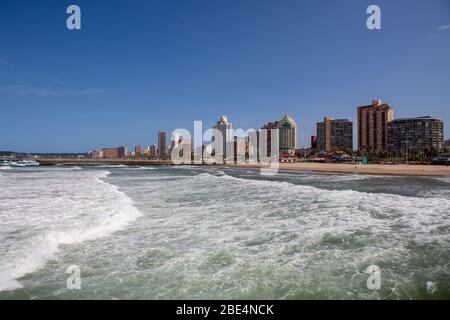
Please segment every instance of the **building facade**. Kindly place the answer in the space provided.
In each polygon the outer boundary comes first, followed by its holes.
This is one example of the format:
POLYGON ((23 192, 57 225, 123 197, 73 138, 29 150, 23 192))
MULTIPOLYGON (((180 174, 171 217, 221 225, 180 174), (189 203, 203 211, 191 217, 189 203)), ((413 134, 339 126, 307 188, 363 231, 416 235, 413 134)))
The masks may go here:
POLYGON ((117 152, 119 160, 120 159, 125 158, 126 154, 126 148, 125 146, 121 146, 117 148, 117 152))
POLYGON ((317 141, 318 143, 317 135, 315 136, 311 136, 311 149, 317 149, 317 141))
MULTIPOLYGON (((284 154, 295 155, 295 150, 297 149, 298 133, 298 128, 296 123, 294 119, 286 114, 281 121, 269 122, 260 129, 267 130, 267 141, 266 139, 267 156, 271 157, 273 152, 272 139, 272 130, 278 130, 279 142, 279 155, 284 154)), ((257 132, 258 138, 258 148, 263 146, 259 146, 259 132, 257 132)))
POLYGON ((91 152, 91 157, 95 159, 123 159, 125 156, 125 148, 126 147, 122 146, 121 147, 113 148, 103 148, 99 150, 95 150, 91 152))
POLYGON ((387 127, 388 135, 388 150, 392 152, 407 153, 414 151, 419 153, 423 153, 427 150, 442 150, 444 147, 444 125, 442 120, 428 116, 423 117, 399 119, 394 120, 388 123, 387 127))
POLYGON ((394 111, 392 107, 387 104, 383 104, 380 100, 373 100, 371 105, 363 106, 358 107, 357 115, 358 121, 358 151, 365 153, 371 153, 387 151, 387 124, 394 119, 394 111))
POLYGON ((165 131, 159 131, 158 134, 158 149, 159 157, 162 158, 167 156, 168 155, 167 148, 167 132, 165 131))
MULTIPOLYGON (((263 130, 267 130, 266 135, 267 140, 266 141, 266 145, 267 151, 266 155, 269 157, 273 156, 272 155, 272 132, 271 130, 277 129, 278 125, 278 121, 274 122, 270 122, 262 127, 263 130)), ((258 149, 259 147, 259 133, 258 131, 258 149)))
POLYGON ((317 123, 317 150, 320 152, 334 152, 338 151, 353 152, 353 123, 347 119, 336 119, 325 117, 323 122, 317 123))
POLYGON ((280 154, 286 153, 287 154, 294 155, 298 144, 297 142, 298 136, 298 129, 297 125, 295 121, 291 116, 285 115, 277 124, 277 129, 279 129, 279 144, 280 154))
POLYGON ((152 144, 154 145, 150 145, 149 150, 149 157, 152 159, 156 159, 158 156, 158 148, 156 144, 152 144))
POLYGON ((213 127, 214 129, 218 129, 222 134, 223 148, 223 156, 226 157, 227 145, 234 143, 233 138, 232 123, 228 121, 228 117, 224 115, 222 115, 220 119, 213 127))
POLYGON ((142 153, 142 149, 140 145, 136 145, 135 147, 135 151, 133 152, 135 152, 135 156, 139 157, 139 155, 140 157, 142 153))

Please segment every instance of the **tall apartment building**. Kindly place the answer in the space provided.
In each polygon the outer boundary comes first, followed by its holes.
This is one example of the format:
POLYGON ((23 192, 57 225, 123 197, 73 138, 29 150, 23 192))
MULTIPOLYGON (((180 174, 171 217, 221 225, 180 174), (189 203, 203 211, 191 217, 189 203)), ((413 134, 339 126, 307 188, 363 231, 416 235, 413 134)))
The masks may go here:
POLYGON ((157 148, 158 148, 156 144, 154 144, 149 147, 149 157, 153 159, 157 158, 158 156, 158 152, 157 148))
MULTIPOLYGON (((267 130, 267 139, 266 143, 267 151, 267 156, 272 156, 272 130, 278 130, 279 140, 279 154, 286 153, 294 155, 298 144, 298 129, 297 125, 295 121, 291 116, 285 115, 280 121, 270 122, 261 128, 267 130)), ((259 131, 258 134, 258 141, 259 139, 259 131)))
POLYGON ((399 119, 394 120, 388 123, 387 127, 388 137, 388 150, 394 152, 406 153, 414 151, 421 153, 428 149, 442 150, 444 146, 444 125, 442 120, 428 116, 423 117, 399 119))
MULTIPOLYGON (((277 129, 278 123, 278 121, 274 122, 270 122, 262 127, 262 129, 267 130, 266 136, 267 136, 266 144, 267 152, 267 156, 270 157, 272 156, 272 132, 271 130, 277 129)), ((259 147, 259 131, 258 134, 258 149, 259 147)))
POLYGON ((353 149, 353 123, 347 119, 336 119, 325 117, 323 122, 317 123, 317 151, 328 152, 342 151, 351 152, 353 149))
POLYGON ((295 121, 291 116, 285 115, 277 124, 277 129, 279 129, 279 145, 280 153, 286 153, 294 155, 298 144, 297 142, 298 136, 298 127, 295 121))
POLYGON ((125 157, 126 155, 126 148, 125 146, 121 146, 117 148, 117 154, 119 159, 121 159, 125 157))
POLYGON ((394 111, 392 107, 387 104, 382 104, 380 100, 373 100, 371 105, 363 106, 358 107, 358 150, 365 153, 387 151, 387 124, 394 119, 394 111))
POLYGON ((158 134, 158 144, 159 156, 160 158, 164 157, 168 155, 167 148, 167 132, 165 131, 159 131, 158 134))
POLYGON ((317 149, 317 141, 318 143, 317 135, 315 136, 311 136, 311 149, 317 149))
POLYGON ((233 139, 234 147, 234 152, 233 159, 236 163, 237 161, 241 162, 245 161, 247 151, 246 148, 247 147, 246 138, 239 137, 234 135, 233 139))
POLYGON ((223 149, 223 156, 226 157, 226 152, 228 143, 229 144, 234 143, 233 136, 232 127, 232 123, 228 121, 228 117, 223 115, 222 115, 220 119, 213 127, 213 128, 217 129, 222 133, 223 149))
POLYGON ((142 149, 140 145, 136 145, 135 148, 135 156, 141 156, 142 152, 142 149))

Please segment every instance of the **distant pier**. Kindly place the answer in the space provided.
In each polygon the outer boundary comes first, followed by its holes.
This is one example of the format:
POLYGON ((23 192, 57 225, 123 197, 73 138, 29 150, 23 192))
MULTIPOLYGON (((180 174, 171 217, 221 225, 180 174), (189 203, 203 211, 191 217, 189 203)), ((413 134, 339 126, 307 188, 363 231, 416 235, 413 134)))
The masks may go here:
POLYGON ((170 160, 143 160, 109 159, 35 159, 40 165, 45 166, 63 165, 66 166, 91 166, 114 165, 141 166, 154 166, 171 165, 175 164, 170 160))

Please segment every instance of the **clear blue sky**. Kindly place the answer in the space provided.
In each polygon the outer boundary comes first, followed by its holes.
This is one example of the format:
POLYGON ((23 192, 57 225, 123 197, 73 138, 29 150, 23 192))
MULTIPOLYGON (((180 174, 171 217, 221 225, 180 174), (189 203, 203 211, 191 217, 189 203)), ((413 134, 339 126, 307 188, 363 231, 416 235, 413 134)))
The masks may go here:
POLYGON ((395 108, 396 117, 432 115, 445 120, 447 139, 450 134, 450 0, 397 0, 393 1, 335 0, 176 0, 116 1, 84 0, 62 1, 0 0, 0 149, 30 152, 80 152, 99 147, 140 144, 144 146, 155 143, 158 129, 192 128, 194 120, 202 120, 209 127, 223 114, 228 115, 235 128, 259 128, 266 122, 280 119, 285 113, 293 116, 299 125, 300 145, 309 146, 310 135, 315 134, 315 124, 325 116, 356 120, 356 106, 369 103, 375 97, 387 102, 395 108), (382 10, 382 31, 369 31, 366 27, 366 9, 369 4, 378 4, 382 10), (69 31, 66 27, 66 7, 71 4, 80 5, 82 12, 82 31, 69 31))

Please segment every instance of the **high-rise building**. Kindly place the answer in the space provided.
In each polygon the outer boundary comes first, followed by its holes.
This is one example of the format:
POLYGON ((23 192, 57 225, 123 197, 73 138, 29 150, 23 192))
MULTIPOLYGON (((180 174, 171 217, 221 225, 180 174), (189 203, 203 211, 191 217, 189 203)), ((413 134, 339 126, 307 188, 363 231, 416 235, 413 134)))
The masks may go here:
POLYGON ((117 148, 117 155, 119 159, 123 159, 126 155, 126 148, 125 146, 121 146, 117 148))
POLYGON ((380 100, 373 100, 371 105, 363 106, 358 107, 358 150, 367 153, 387 151, 387 123, 394 119, 394 111, 392 107, 387 104, 382 104, 380 100))
POLYGON ((279 129, 279 145, 280 153, 287 153, 293 155, 295 154, 295 149, 297 148, 298 130, 297 124, 293 118, 287 115, 285 115, 277 124, 277 129, 279 129))
POLYGON ((444 125, 442 120, 428 116, 423 117, 399 119, 394 120, 388 123, 387 127, 388 137, 388 150, 394 152, 407 153, 414 151, 421 153, 428 149, 442 150, 444 146, 444 125))
POLYGON ((235 135, 233 139, 234 147, 234 151, 233 160, 240 163, 244 161, 245 161, 246 155, 246 149, 247 145, 246 143, 246 139, 241 137, 236 136, 235 135))
MULTIPOLYGON (((285 115, 280 121, 270 122, 263 126, 261 129, 267 130, 267 139, 266 143, 267 149, 267 156, 271 157, 273 149, 272 144, 272 130, 278 130, 279 140, 279 154, 288 153, 294 155, 297 147, 298 135, 298 129, 297 125, 295 121, 291 116, 285 115)), ((259 140, 259 131, 258 133, 258 142, 259 140)))
POLYGON ((317 147, 318 151, 331 152, 342 151, 351 152, 353 149, 353 123, 347 119, 336 119, 325 117, 323 122, 317 123, 317 147))
MULTIPOLYGON (((262 127, 262 129, 267 130, 267 140, 266 144, 267 148, 267 156, 270 157, 272 156, 272 132, 271 130, 277 129, 278 121, 274 122, 275 123, 270 122, 262 127)), ((258 133, 258 143, 259 141, 259 131, 258 133)))
POLYGON ((157 158, 158 156, 157 146, 158 145, 154 144, 150 146, 149 157, 153 159, 157 158))
POLYGON ((135 156, 139 157, 140 155, 141 157, 142 151, 141 147, 140 145, 136 145, 135 147, 135 151, 133 152, 135 152, 135 156))
POLYGON ((159 131, 158 134, 158 143, 159 157, 162 158, 167 156, 167 132, 165 131, 159 131))
POLYGON ((317 136, 311 136, 311 149, 317 149, 317 136))
POLYGON ((220 119, 213 127, 213 128, 217 129, 222 133, 223 145, 223 156, 226 157, 227 144, 234 143, 233 139, 232 124, 233 123, 229 122, 227 116, 222 115, 220 119))

